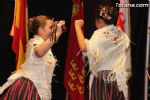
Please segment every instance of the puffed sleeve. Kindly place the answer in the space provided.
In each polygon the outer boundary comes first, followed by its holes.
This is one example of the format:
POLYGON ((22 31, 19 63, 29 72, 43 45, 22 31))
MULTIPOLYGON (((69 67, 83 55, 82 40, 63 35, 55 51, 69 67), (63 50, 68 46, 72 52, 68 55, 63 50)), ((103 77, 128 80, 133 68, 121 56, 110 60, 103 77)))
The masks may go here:
POLYGON ((26 48, 27 48, 26 53, 26 61, 28 62, 30 62, 34 63, 32 62, 36 63, 40 63, 41 61, 40 62, 41 58, 40 58, 35 55, 34 48, 38 47, 38 46, 44 42, 44 40, 43 39, 39 37, 36 37, 30 40, 29 41, 26 48))

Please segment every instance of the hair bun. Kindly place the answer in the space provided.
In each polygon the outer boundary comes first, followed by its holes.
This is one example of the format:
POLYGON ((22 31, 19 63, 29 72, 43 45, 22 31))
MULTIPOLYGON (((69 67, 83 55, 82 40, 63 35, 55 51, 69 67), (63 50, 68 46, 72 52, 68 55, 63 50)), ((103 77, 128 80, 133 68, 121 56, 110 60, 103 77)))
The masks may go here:
POLYGON ((31 17, 33 18, 29 18, 28 27, 29 25, 29 31, 32 32, 33 32, 33 22, 35 19, 35 17, 31 17))
POLYGON ((118 17, 118 12, 116 8, 112 6, 108 6, 104 5, 105 6, 100 5, 97 13, 96 14, 96 18, 99 19, 99 18, 105 20, 105 23, 108 24, 116 24, 118 17))
POLYGON ((48 20, 48 17, 44 15, 38 15, 40 16, 32 17, 30 18, 28 23, 29 31, 35 34, 39 33, 38 32, 39 27, 43 27, 42 28, 46 25, 46 20, 48 20))

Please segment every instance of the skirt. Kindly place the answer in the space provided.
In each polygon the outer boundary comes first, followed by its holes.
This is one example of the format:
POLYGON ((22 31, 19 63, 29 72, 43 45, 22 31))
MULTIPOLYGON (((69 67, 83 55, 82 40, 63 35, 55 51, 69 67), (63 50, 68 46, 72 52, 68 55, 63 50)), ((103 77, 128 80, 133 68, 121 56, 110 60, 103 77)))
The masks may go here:
POLYGON ((125 100, 124 95, 122 91, 119 91, 119 89, 117 85, 117 82, 115 81, 107 81, 106 79, 108 75, 111 71, 102 71, 100 72, 99 72, 98 76, 94 76, 94 78, 92 83, 91 92, 91 96, 90 100, 125 100))
POLYGON ((35 86, 32 81, 26 78, 23 77, 18 79, 7 89, 6 89, 0 97, 0 100, 40 100, 40 97, 35 86))

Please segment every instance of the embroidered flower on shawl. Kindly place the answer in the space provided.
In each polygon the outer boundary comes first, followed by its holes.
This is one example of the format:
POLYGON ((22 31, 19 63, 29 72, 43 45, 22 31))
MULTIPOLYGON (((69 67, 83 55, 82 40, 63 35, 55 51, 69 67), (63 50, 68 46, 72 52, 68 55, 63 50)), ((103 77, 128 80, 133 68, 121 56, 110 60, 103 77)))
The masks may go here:
POLYGON ((110 31, 104 32, 104 33, 106 37, 107 38, 111 39, 115 45, 116 43, 117 45, 117 41, 122 33, 121 30, 112 28, 113 29, 108 30, 110 31))

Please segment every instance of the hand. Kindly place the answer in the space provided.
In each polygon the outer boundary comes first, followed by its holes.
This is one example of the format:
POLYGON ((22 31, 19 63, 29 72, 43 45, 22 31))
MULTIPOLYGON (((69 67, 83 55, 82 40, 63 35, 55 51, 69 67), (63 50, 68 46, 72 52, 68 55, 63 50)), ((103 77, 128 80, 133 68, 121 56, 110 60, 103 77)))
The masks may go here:
POLYGON ((55 41, 53 37, 50 37, 49 39, 50 43, 51 48, 53 45, 54 45, 55 41))
POLYGON ((65 21, 63 20, 62 20, 58 22, 57 25, 57 33, 60 33, 61 35, 62 31, 62 26, 65 25, 65 21))
POLYGON ((82 19, 78 20, 75 20, 75 27, 77 27, 82 28, 84 24, 84 20, 82 19))
POLYGON ((61 35, 63 30, 62 31, 62 26, 65 25, 65 21, 64 20, 57 22, 57 26, 56 35, 56 42, 60 36, 61 35))

